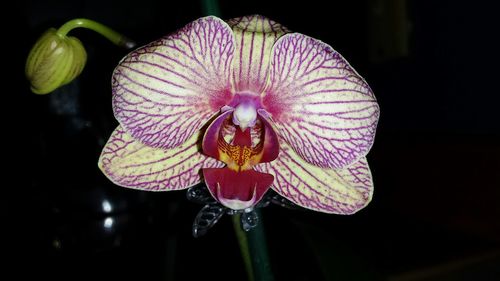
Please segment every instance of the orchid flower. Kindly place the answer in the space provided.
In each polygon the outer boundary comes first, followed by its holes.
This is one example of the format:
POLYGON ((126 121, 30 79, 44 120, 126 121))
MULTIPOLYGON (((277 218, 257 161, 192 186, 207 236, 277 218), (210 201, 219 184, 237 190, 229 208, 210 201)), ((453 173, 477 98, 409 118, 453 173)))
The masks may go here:
POLYGON ((282 25, 259 15, 231 19, 227 22, 212 16, 195 20, 176 32, 135 50, 125 57, 114 70, 112 84, 114 114, 120 124, 103 149, 98 166, 110 180, 119 186, 150 191, 164 191, 185 189, 204 181, 214 199, 231 210, 248 210, 255 206, 270 188, 299 206, 324 213, 351 214, 366 206, 371 200, 373 189, 371 173, 365 157, 373 143, 380 109, 369 86, 341 55, 325 43, 302 34, 291 32, 282 25))

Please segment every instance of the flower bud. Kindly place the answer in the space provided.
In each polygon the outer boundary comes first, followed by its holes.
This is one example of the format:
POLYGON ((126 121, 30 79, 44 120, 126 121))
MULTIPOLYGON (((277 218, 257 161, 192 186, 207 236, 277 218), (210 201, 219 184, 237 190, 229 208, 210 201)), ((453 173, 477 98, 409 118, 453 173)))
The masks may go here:
POLYGON ((47 94, 58 88, 70 82, 79 75, 85 66, 87 55, 82 43, 76 38, 58 34, 55 29, 51 28, 40 37, 31 50, 28 56, 25 69, 25 73, 31 84, 31 91, 37 94, 47 94))

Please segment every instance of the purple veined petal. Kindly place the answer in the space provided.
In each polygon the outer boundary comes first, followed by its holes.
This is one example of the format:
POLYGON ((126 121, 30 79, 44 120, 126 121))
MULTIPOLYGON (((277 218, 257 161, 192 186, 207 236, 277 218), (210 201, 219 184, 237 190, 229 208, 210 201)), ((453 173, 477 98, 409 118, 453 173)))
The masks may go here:
POLYGON ((287 28, 278 23, 260 15, 252 15, 228 20, 228 24, 232 27, 235 38, 235 48, 232 77, 236 92, 248 91, 256 93, 261 93, 264 88, 269 69, 269 64, 272 48, 278 38, 287 32, 289 32, 287 28))
POLYGON ((283 35, 274 46, 271 62, 270 75, 262 103, 264 107, 272 116, 278 130, 278 134, 305 160, 317 166, 341 169, 356 162, 368 153, 373 143, 379 115, 379 107, 371 90, 366 82, 349 64, 342 56, 328 45, 320 41, 298 33, 283 35))
POLYGON ((113 133, 101 153, 98 165, 105 175, 114 183, 120 186, 136 189, 151 191, 164 191, 184 189, 201 182, 201 168, 219 168, 224 166, 223 163, 199 153, 197 142, 199 135, 195 134, 183 144, 175 148, 166 150, 161 148, 154 148, 143 144, 135 139, 120 126, 113 133))
POLYGON ((347 168, 339 170, 318 167, 310 164, 297 155, 291 147, 283 141, 281 147, 280 156, 274 161, 270 163, 265 163, 255 166, 255 170, 273 175, 275 179, 272 188, 281 195, 298 205, 305 208, 326 213, 341 214, 353 214, 366 206, 371 200, 373 192, 373 184, 370 170, 365 157, 361 159, 347 168))
POLYGON ((176 32, 136 50, 127 55, 115 69, 112 80, 113 96, 113 108, 116 117, 124 129, 141 142, 153 147, 174 148, 187 140, 232 98, 230 78, 234 48, 234 38, 231 28, 223 21, 215 17, 205 17, 192 22, 176 32))

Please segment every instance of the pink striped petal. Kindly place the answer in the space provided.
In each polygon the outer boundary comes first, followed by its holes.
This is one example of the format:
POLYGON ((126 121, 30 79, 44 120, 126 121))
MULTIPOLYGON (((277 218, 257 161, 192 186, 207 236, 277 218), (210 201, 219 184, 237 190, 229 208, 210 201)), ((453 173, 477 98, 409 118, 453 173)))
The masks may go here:
POLYGON ((256 93, 261 93, 264 88, 269 69, 269 65, 272 47, 278 38, 288 31, 285 27, 269 19, 259 15, 253 15, 229 20, 228 23, 233 29, 236 46, 234 55, 233 70, 233 81, 236 91, 240 92, 245 91, 250 91, 256 93))
POLYGON ((309 164, 297 155, 290 146, 283 142, 281 146, 280 156, 273 162, 256 165, 255 170, 273 175, 275 179, 272 188, 281 195, 298 205, 309 209, 326 213, 343 214, 352 214, 358 211, 367 205, 371 200, 373 192, 373 184, 370 170, 365 157, 349 167, 341 170, 337 170, 322 168, 309 164))
POLYGON ((367 154, 373 143, 377 123, 379 115, 379 108, 375 98, 370 88, 366 82, 349 64, 342 56, 328 45, 320 41, 298 33, 283 35, 275 44, 271 61, 270 78, 263 99, 263 106, 272 116, 278 129, 278 133, 306 161, 320 167, 339 168, 346 167, 356 162, 367 154))
POLYGON ((201 168, 219 168, 224 166, 224 164, 212 158, 200 154, 196 143, 199 137, 199 134, 194 135, 183 144, 175 148, 166 150, 161 148, 154 148, 147 146, 136 140, 121 127, 119 126, 112 134, 104 148, 100 157, 98 165, 105 175, 114 183, 121 186, 131 188, 152 191, 163 191, 184 189, 194 185, 200 183, 201 168))
POLYGON ((116 68, 113 75, 113 108, 116 117, 125 130, 141 142, 153 147, 172 148, 182 144, 204 125, 206 121, 232 98, 230 77, 234 45, 234 38, 230 27, 220 19, 213 17, 207 17, 196 20, 175 33, 140 48, 129 54, 116 68))

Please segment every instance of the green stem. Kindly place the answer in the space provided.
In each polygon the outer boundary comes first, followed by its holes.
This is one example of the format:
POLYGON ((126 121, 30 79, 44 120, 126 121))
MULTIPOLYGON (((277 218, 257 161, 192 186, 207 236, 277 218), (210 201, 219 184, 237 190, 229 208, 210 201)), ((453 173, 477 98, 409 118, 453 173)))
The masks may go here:
POLYGON ((239 213, 232 216, 234 230, 239 244, 240 250, 247 273, 249 281, 253 281, 255 280, 253 274, 252 263, 250 257, 248 241, 247 237, 244 231, 241 227, 240 218, 241 220, 241 213, 240 215, 239 213))
POLYGON ((233 215, 233 224, 237 239, 238 239, 241 254, 246 268, 249 281, 259 280, 260 281, 273 281, 274 279, 271 269, 267 249, 262 219, 262 214, 260 211, 256 211, 259 217, 259 222, 257 226, 251 230, 246 232, 241 228, 241 215, 239 214, 233 215))
POLYGON ((202 0, 202 9, 204 14, 207 15, 211 15, 219 17, 221 16, 221 13, 218 1, 216 0, 202 0))
POLYGON ((135 47, 136 43, 125 36, 119 33, 104 25, 92 20, 81 18, 77 19, 74 19, 67 22, 63 25, 57 30, 57 34, 62 36, 66 36, 70 31, 76 28, 86 28, 94 31, 100 34, 109 40, 116 45, 130 49, 135 47))

